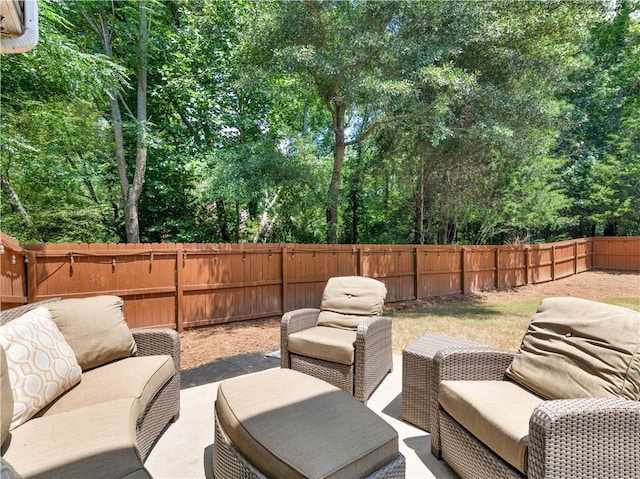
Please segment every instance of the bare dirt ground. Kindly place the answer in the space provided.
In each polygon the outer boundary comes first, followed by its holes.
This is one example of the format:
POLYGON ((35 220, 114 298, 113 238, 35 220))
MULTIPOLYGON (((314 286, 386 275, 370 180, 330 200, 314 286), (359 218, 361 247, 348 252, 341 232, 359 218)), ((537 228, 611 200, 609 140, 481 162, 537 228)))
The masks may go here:
MULTIPOLYGON (((441 302, 464 301, 474 300, 495 302, 552 296, 571 296, 597 300, 605 298, 630 298, 640 300, 640 273, 613 273, 592 271, 551 282, 525 286, 500 291, 480 292, 464 295, 455 295, 418 301, 388 304, 384 309, 395 310, 441 302)), ((181 363, 183 369, 189 369, 219 358, 247 352, 270 352, 279 349, 279 317, 190 329, 181 333, 181 363)))

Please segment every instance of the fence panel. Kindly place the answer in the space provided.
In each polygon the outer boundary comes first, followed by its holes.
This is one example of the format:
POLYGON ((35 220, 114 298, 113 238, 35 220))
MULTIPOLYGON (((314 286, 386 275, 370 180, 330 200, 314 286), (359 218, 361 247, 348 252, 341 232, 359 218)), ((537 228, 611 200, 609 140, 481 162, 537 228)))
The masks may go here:
POLYGON ((461 252, 460 248, 452 247, 445 248, 436 246, 421 246, 418 250, 419 263, 418 278, 418 294, 419 298, 424 298, 435 296, 462 293, 462 267, 461 252))
POLYGON ((478 247, 472 249, 464 248, 464 275, 463 282, 465 292, 474 291, 485 291, 495 289, 496 281, 495 275, 496 273, 496 248, 478 247))
POLYGON ((594 263, 593 267, 596 269, 624 271, 640 271, 640 237, 599 237, 593 239, 593 253, 594 263))
POLYGON ((266 317, 280 316, 284 312, 303 307, 318 307, 327 279, 333 276, 364 275, 379 279, 387 285, 389 303, 466 292, 520 286, 524 284, 550 281, 592 269, 608 269, 640 271, 640 237, 624 238, 594 238, 540 245, 504 246, 356 245, 150 244, 106 244, 24 245, 0 233, 0 307, 4 309, 26 303, 54 297, 83 297, 101 294, 117 294, 125 299, 125 316, 130 327, 171 327, 177 329, 266 317))
POLYGON ((16 240, 6 235, 0 233, 0 302, 4 310, 5 309, 21 305, 27 303, 27 297, 26 293, 27 287, 26 264, 27 254, 21 244, 16 240))
POLYGON ((286 273, 286 282, 284 312, 305 307, 319 307, 324 287, 328 278, 334 276, 357 275, 360 268, 360 257, 359 250, 351 246, 339 245, 288 245, 282 263, 286 273))
POLYGON ((498 255, 497 268, 497 280, 496 289, 522 286, 527 283, 527 263, 528 255, 526 250, 523 248, 515 247, 501 247, 496 250, 498 255))
POLYGON ((377 279, 385 283, 387 290, 387 302, 396 302, 416 299, 415 282, 415 265, 414 248, 409 246, 368 246, 364 250, 363 274, 377 279))

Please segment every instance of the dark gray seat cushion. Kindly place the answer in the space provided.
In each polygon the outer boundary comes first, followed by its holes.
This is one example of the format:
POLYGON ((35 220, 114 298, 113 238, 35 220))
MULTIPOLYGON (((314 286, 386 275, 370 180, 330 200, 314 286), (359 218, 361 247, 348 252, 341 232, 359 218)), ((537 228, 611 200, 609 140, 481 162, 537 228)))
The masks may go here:
POLYGON ((304 478, 355 478, 369 475, 398 457, 398 437, 396 431, 381 418, 353 397, 323 381, 299 372, 287 369, 276 369, 225 381, 219 385, 215 409, 218 422, 237 450, 258 469, 269 477, 304 478))

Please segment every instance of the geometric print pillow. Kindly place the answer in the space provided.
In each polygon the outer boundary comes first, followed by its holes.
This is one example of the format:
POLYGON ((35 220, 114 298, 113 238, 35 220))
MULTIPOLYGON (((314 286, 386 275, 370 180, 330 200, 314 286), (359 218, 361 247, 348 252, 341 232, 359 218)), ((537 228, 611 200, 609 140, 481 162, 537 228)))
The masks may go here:
POLYGON ((13 415, 10 429, 13 429, 26 421, 64 392, 81 381, 81 370, 74 353, 51 318, 51 313, 44 307, 39 307, 0 327, 0 345, 5 352, 14 401, 13 415))

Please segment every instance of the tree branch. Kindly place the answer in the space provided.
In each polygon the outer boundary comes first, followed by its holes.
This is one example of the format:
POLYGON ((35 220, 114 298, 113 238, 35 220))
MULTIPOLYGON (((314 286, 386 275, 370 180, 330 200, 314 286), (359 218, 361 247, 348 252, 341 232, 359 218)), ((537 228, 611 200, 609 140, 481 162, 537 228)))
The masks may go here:
POLYGON ((356 139, 345 142, 345 146, 348 146, 360 143, 374 132, 380 127, 400 120, 412 117, 414 115, 407 114, 405 115, 399 115, 385 120, 375 121, 368 126, 366 130, 359 135, 356 139))

